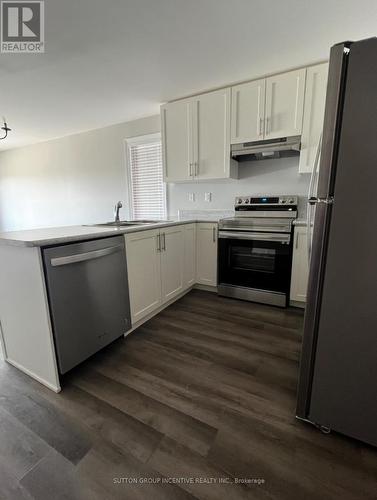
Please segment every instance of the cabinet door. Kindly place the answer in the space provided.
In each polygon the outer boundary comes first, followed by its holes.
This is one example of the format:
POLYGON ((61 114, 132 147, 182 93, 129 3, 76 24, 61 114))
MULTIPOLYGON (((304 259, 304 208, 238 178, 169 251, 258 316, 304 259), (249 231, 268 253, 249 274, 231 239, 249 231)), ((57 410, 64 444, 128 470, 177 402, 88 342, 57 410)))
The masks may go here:
POLYGON ((196 224, 188 224, 184 226, 184 288, 186 289, 194 285, 196 281, 196 224))
POLYGON ((164 172, 164 180, 167 182, 172 182, 192 180, 193 176, 193 160, 192 156, 193 152, 192 137, 192 100, 183 100, 178 102, 169 103, 161 107, 162 145, 164 172))
POLYGON ((307 242, 307 227, 297 227, 296 225, 294 232, 294 242, 293 253, 292 270, 291 281, 290 300, 301 302, 306 302, 306 297, 308 278, 308 265, 307 242))
POLYGON ((312 172, 319 142, 320 136, 323 128, 327 83, 328 67, 328 62, 307 68, 303 122, 299 168, 300 173, 312 172))
POLYGON ((302 131, 303 108, 304 100, 305 80, 306 68, 289 72, 270 77, 266 79, 266 108, 265 113, 266 117, 265 124, 265 138, 270 139, 291 136, 300 135, 302 131))
POLYGON ((167 228, 161 229, 161 276, 162 302, 164 303, 172 299, 183 291, 184 259, 184 233, 183 226, 175 226, 167 228))
POLYGON ((232 87, 231 94, 232 98, 231 117, 231 144, 260 140, 264 138, 264 122, 265 100, 265 88, 266 80, 262 79, 232 87))
POLYGON ((125 236, 129 287, 130 302, 132 323, 135 323, 152 312, 161 305, 161 284, 160 253, 158 248, 159 236, 159 230, 149 230, 129 234, 125 236))
POLYGON ((209 223, 197 223, 197 283, 212 286, 217 286, 217 224, 209 223))
POLYGON ((195 174, 198 179, 206 179, 225 178, 230 177, 230 88, 228 88, 195 97, 193 112, 194 148, 194 152, 195 174))

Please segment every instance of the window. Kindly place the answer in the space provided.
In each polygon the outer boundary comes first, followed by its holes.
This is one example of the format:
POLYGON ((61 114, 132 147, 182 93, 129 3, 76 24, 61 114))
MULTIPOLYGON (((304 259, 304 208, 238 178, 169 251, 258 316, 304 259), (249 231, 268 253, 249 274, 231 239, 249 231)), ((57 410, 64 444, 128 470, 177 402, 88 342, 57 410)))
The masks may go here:
POLYGON ((127 141, 129 181, 129 192, 130 212, 132 219, 166 219, 166 192, 165 185, 163 181, 162 160, 162 147, 160 133, 128 140, 127 141))

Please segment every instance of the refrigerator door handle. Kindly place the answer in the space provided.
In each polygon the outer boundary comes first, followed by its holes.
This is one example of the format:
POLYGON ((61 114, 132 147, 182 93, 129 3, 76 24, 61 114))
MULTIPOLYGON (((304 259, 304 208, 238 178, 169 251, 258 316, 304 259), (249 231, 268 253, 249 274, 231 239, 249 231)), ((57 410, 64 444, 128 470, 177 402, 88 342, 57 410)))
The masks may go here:
POLYGON ((318 204, 325 204, 329 205, 333 204, 334 200, 334 198, 333 197, 325 198, 310 197, 308 201, 308 204, 312 206, 318 204))
POLYGON ((313 195, 315 180, 317 173, 320 155, 321 148, 322 144, 322 132, 320 135, 318 144, 315 157, 313 168, 311 175, 308 192, 308 198, 311 198, 313 195))

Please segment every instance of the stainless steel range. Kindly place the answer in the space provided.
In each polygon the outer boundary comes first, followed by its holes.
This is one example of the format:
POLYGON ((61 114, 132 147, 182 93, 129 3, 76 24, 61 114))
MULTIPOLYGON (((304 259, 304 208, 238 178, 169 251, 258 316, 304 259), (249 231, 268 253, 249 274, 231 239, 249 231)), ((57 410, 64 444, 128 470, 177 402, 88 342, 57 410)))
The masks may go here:
POLYGON ((284 307, 288 306, 292 260, 293 222, 297 215, 297 208, 298 200, 297 196, 283 195, 285 196, 264 196, 260 197, 246 196, 237 197, 235 203, 235 217, 222 219, 219 223, 218 250, 218 272, 219 280, 218 291, 220 295, 284 307))

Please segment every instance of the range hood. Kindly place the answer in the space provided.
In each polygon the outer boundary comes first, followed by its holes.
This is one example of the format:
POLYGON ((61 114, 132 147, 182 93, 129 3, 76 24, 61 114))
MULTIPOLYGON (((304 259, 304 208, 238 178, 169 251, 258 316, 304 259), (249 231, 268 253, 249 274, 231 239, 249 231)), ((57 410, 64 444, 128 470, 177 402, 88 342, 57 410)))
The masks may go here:
POLYGON ((238 161, 246 161, 266 159, 286 157, 289 156, 295 156, 299 155, 301 144, 301 136, 293 136, 276 139, 250 142, 236 144, 231 146, 231 156, 238 161))

